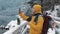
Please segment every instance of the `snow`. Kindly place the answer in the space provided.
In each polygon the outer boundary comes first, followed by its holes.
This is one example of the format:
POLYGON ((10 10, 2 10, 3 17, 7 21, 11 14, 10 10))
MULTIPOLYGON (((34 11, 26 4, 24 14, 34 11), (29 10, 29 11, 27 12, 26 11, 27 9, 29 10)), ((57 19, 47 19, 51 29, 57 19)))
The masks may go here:
MULTIPOLYGON (((56 21, 56 25, 57 24, 59 28, 57 28, 55 29, 58 34, 60 34, 60 24, 59 26, 60 22, 60 17, 57 16, 60 14, 59 11, 55 10, 58 9, 60 9, 60 5, 56 5, 58 6, 55 6, 54 11, 51 12, 51 10, 47 11, 49 17, 50 16, 54 21, 55 23, 56 21), (59 13, 59 14, 58 15, 58 13, 59 13)), ((50 28, 48 34, 55 34, 50 28)))
POLYGON ((55 34, 55 29, 51 30, 53 29, 49 28, 47 34, 55 34))
POLYGON ((16 26, 17 26, 17 20, 13 20, 5 27, 11 29, 16 26))
MULTIPOLYGON (((24 19, 19 19, 21 20, 21 24, 19 25, 17 25, 17 20, 13 20, 9 23, 7 23, 9 24, 5 27, 8 28, 10 29, 4 33, 2 34, 17 34, 22 26, 29 24, 27 23, 29 22, 22 20, 24 19), (11 27, 9 27, 9 26, 10 26, 11 27)), ((28 27, 29 27, 29 26, 28 25, 28 27)))

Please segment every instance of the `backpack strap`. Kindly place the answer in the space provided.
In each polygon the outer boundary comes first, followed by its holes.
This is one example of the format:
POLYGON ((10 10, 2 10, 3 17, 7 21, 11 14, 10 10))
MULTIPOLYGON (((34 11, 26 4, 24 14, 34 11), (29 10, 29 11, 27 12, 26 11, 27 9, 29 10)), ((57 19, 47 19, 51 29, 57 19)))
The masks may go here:
POLYGON ((34 20, 34 22, 38 23, 37 22, 39 17, 44 15, 41 14, 39 13, 35 14, 34 13, 31 17, 30 15, 29 18, 27 20, 28 22, 31 21, 33 15, 34 16, 36 16, 34 20))
POLYGON ((34 23, 35 21, 37 25, 38 18, 41 16, 44 16, 42 14, 38 13, 33 16, 36 16, 34 20, 34 23))

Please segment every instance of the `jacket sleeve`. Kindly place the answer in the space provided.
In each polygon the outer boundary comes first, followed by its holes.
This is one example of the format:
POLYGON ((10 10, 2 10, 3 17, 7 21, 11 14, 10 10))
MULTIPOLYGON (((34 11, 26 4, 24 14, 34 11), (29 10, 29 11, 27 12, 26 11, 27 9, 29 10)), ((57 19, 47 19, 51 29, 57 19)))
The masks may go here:
POLYGON ((22 13, 21 13, 18 15, 22 17, 20 18, 24 18, 22 19, 25 20, 29 17, 27 16, 26 16, 22 13))
POLYGON ((41 30, 42 29, 44 20, 43 17, 39 17, 37 25, 34 23, 33 24, 33 20, 30 24, 29 22, 30 27, 34 29, 35 30, 39 30, 40 29, 41 30))

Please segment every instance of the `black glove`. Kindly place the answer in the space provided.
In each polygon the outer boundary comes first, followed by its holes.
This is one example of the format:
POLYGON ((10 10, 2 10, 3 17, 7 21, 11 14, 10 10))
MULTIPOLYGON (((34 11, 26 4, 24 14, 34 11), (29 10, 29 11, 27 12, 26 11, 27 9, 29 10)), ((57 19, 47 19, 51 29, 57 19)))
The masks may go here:
POLYGON ((19 8, 19 13, 22 13, 21 8, 19 8))

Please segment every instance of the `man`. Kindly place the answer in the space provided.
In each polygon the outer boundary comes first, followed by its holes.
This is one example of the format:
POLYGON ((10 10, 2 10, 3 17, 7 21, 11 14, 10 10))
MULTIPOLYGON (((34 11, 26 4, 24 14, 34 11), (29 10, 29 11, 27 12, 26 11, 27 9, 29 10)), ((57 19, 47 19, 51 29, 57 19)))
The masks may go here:
POLYGON ((41 34, 44 21, 42 14, 41 7, 42 9, 41 5, 37 4, 36 3, 33 7, 33 15, 31 16, 25 16, 21 11, 19 14, 23 19, 28 21, 29 23, 30 28, 29 33, 30 34, 41 34))

